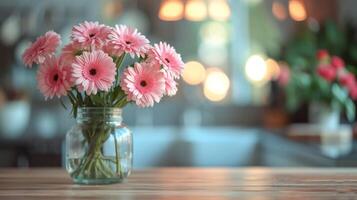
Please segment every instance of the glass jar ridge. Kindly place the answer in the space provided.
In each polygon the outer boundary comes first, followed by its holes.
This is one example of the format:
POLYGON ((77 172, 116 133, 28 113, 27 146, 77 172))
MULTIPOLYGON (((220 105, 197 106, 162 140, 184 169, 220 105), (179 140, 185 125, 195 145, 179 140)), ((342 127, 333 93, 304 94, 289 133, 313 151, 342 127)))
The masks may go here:
POLYGON ((77 123, 82 123, 95 120, 110 122, 122 123, 122 109, 118 108, 102 107, 83 107, 85 108, 80 108, 78 109, 77 118, 76 116, 77 123))

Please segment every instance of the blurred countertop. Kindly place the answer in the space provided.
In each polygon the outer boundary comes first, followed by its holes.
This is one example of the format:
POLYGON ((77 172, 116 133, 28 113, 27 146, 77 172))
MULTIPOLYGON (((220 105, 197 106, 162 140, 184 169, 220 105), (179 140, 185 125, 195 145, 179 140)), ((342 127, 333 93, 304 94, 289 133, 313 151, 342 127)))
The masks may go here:
MULTIPOLYGON (((233 167, 238 166, 272 166, 276 167, 285 166, 357 166, 357 144, 355 141, 348 146, 349 150, 346 154, 335 157, 326 156, 321 149, 321 144, 315 141, 306 142, 296 141, 290 138, 281 130, 269 130, 253 128, 233 127, 182 127, 182 128, 167 126, 153 127, 135 127, 131 128, 134 136, 134 164, 135 168, 150 167, 175 166, 194 166, 217 167, 229 166, 233 167)), ((42 138, 34 134, 27 137, 22 137, 17 140, 0 138, 0 154, 2 158, 0 162, 0 166, 14 167, 19 166, 63 166, 64 162, 64 135, 53 138, 42 138)))

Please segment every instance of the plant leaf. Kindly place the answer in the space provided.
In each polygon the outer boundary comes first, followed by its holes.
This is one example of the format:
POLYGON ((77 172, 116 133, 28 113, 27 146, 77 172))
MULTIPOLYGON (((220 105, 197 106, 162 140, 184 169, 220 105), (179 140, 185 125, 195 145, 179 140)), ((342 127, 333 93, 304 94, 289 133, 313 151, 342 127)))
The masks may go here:
POLYGON ((355 114, 356 110, 354 102, 350 99, 349 99, 345 102, 344 106, 345 105, 346 114, 347 118, 350 122, 353 122, 355 118, 355 114))
POLYGON ((66 111, 67 109, 67 108, 62 99, 61 97, 59 100, 61 104, 64 108, 66 111))
POLYGON ((100 94, 99 93, 95 95, 91 95, 90 98, 93 103, 98 106, 103 106, 105 105, 104 100, 104 98, 101 98, 100 94))
POLYGON ((336 96, 336 98, 340 104, 344 104, 348 98, 348 92, 340 86, 337 84, 333 84, 332 87, 332 93, 335 98, 336 96))

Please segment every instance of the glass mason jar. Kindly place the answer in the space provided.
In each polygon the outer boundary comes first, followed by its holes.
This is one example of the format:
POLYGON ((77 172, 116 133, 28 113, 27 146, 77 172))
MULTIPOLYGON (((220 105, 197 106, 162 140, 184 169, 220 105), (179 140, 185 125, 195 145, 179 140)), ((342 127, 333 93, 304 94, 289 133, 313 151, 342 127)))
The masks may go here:
POLYGON ((133 157, 133 152, 132 133, 126 126, 122 124, 122 110, 118 108, 103 108, 90 107, 86 108, 79 108, 77 116, 77 122, 69 131, 66 136, 66 168, 75 183, 82 184, 107 184, 120 182, 125 178, 130 175, 132 167, 133 157))

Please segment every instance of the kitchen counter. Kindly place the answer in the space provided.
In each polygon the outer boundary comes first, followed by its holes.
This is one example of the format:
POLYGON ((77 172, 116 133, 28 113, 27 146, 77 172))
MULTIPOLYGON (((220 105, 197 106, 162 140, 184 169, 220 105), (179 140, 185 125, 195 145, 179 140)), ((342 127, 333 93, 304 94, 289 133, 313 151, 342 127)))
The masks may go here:
POLYGON ((137 170, 123 183, 110 185, 100 185, 90 186, 73 184, 64 169, 57 168, 49 169, 34 168, 32 169, 0 169, 0 199, 113 199, 128 199, 133 200, 138 199, 142 200, 149 199, 166 199, 170 200, 189 199, 207 200, 212 199, 257 199, 261 200, 280 199, 287 199, 291 200, 298 199, 357 199, 357 169, 347 168, 157 168, 137 170))
MULTIPOLYGON (((174 166, 185 167, 231 167, 254 166, 277 167, 357 167, 357 141, 352 145, 346 145, 345 149, 349 149, 347 154, 337 157, 331 157, 327 156, 322 153, 320 144, 316 142, 301 142, 293 140, 287 137, 285 132, 273 132, 268 130, 264 130, 251 128, 227 127, 196 127, 178 128, 167 126, 169 127, 136 127, 132 129, 134 140, 134 165, 136 168, 159 167, 170 167, 174 166)), ((2 156, 0 160, 0 167, 59 167, 64 166, 64 137, 58 137, 49 139, 28 136, 15 140, 4 139, 0 137, 0 152, 2 156)))

